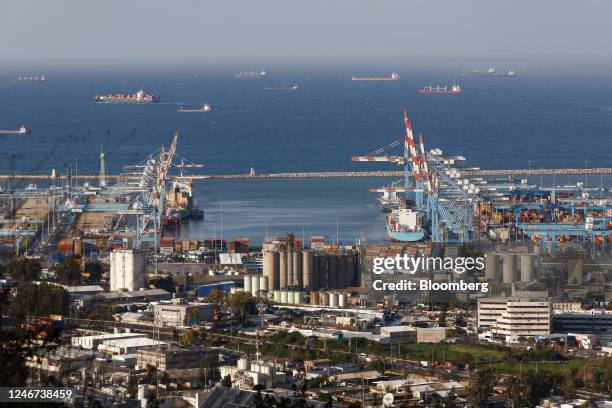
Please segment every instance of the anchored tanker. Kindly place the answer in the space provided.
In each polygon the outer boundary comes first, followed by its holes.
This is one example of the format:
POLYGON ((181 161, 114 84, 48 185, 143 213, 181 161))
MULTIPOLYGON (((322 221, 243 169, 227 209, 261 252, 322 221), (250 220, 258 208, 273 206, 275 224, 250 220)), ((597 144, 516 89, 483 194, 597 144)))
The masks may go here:
POLYGON ((267 72, 262 70, 263 71, 241 71, 235 74, 234 77, 237 78, 256 78, 265 77, 267 76, 267 72))
POLYGON ((206 103, 204 103, 204 104, 202 107, 198 108, 184 108, 182 105, 178 110, 178 112, 209 112, 212 110, 211 106, 206 103))
POLYGON ((123 93, 112 95, 98 95, 94 97, 95 102, 100 103, 136 103, 140 104, 153 103, 159 103, 161 98, 157 95, 145 93, 142 89, 133 94, 121 94, 123 93))
POLYGON ((390 76, 384 77, 365 77, 353 76, 352 79, 354 81, 395 81, 400 79, 400 77, 397 73, 393 72, 390 76))
POLYGON ((456 85, 454 85, 450 88, 445 87, 447 86, 441 87, 440 86, 434 87, 430 86, 419 89, 419 93, 424 94, 459 94, 463 92, 463 91, 460 86, 456 85))

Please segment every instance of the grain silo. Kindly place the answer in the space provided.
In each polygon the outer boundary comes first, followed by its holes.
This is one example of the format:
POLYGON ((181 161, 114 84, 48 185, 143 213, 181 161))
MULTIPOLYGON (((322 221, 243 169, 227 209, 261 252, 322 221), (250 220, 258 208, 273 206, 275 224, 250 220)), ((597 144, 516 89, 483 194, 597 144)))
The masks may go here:
POLYGON ((521 278, 521 282, 529 282, 533 281, 535 277, 534 274, 534 263, 535 259, 534 255, 528 253, 524 253, 520 255, 521 272, 520 270, 521 278))
POLYGON ((282 249, 279 253, 279 289, 285 289, 287 286, 287 253, 283 250, 282 249))
POLYGON ((498 255, 492 251, 485 254, 485 279, 492 280, 497 280, 498 260, 498 255))
POLYGON ((302 267, 303 279, 303 288, 307 290, 313 289, 313 255, 311 251, 305 250, 302 253, 302 259, 303 263, 302 267))
POLYGON ((511 253, 506 253, 502 255, 503 263, 502 267, 503 279, 503 283, 508 284, 515 282, 515 255, 511 253))
POLYGON ((301 251, 294 251, 293 254, 293 286, 303 287, 303 257, 301 251))

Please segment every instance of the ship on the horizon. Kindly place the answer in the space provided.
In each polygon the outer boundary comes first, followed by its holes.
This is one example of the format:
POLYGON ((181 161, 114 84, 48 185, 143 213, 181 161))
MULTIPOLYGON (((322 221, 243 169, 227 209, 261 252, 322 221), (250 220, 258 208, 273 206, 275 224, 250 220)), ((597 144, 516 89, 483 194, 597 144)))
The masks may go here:
POLYGON ((446 86, 442 87, 438 86, 434 87, 432 86, 428 86, 421 89, 419 89, 419 93, 424 94, 459 94, 463 92, 463 91, 459 85, 453 85, 450 89, 446 86))
POLYGON ((265 87, 264 90, 281 90, 294 91, 299 89, 298 85, 294 85, 290 87, 265 87))
POLYGON ((44 75, 39 75, 41 76, 35 75, 20 75, 13 81, 16 82, 46 82, 47 80, 46 76, 44 75))
POLYGON ((259 71, 241 71, 235 74, 234 77, 237 78, 256 78, 265 77, 267 76, 267 72, 263 70, 259 71))
POLYGON ((26 125, 22 125, 19 129, 15 130, 0 130, 0 135, 17 134, 22 135, 27 134, 31 131, 29 129, 24 126, 26 125))
POLYGON ((400 79, 400 77, 396 72, 392 72, 389 76, 383 77, 368 77, 352 76, 352 81, 395 81, 400 79))
POLYGON ((157 95, 144 93, 146 92, 142 90, 138 90, 135 94, 121 94, 123 93, 112 95, 96 95, 94 99, 96 103, 135 103, 139 104, 154 103, 159 103, 161 98, 157 95))
POLYGON ((211 106, 206 103, 205 103, 199 108, 184 108, 182 105, 178 110, 178 112, 208 112, 212 111, 212 110, 211 106))
POLYGON ((489 69, 485 71, 481 70, 464 70, 462 71, 462 75, 472 75, 495 76, 499 76, 512 77, 516 76, 516 72, 513 70, 509 70, 504 72, 502 71, 497 71, 494 67, 490 67, 489 69))

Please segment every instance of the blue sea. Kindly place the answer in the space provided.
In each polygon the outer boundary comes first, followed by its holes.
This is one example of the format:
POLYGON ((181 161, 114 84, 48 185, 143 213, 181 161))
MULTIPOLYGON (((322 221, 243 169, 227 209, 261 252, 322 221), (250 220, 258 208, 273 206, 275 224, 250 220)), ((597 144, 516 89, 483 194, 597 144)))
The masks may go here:
MULTIPOLYGON (((25 136, 0 136, 0 173, 32 174, 75 171, 97 175, 100 148, 106 153, 107 173, 117 173, 123 165, 139 163, 163 145, 168 146, 175 131, 180 132, 177 155, 206 166, 191 172, 209 174, 246 173, 253 167, 257 172, 395 169, 392 165, 351 162, 350 156, 366 154, 403 136, 402 110, 407 109, 417 133, 423 132, 427 149, 439 148, 448 154, 465 155, 470 166, 485 168, 595 167, 611 166, 612 110, 612 70, 551 70, 531 65, 498 67, 517 69, 517 77, 461 76, 461 68, 484 68, 488 66, 425 66, 407 63, 372 66, 272 64, 267 66, 221 65, 167 66, 123 69, 119 66, 82 68, 56 67, 32 72, 27 66, 0 71, 0 129, 16 129, 23 123, 33 132, 25 136), (95 94, 133 92, 140 89, 160 95, 163 103, 152 105, 118 105, 93 103, 95 94), (420 95, 417 90, 426 85, 449 85, 460 84, 465 92, 460 95, 420 95), (401 81, 377 82, 352 82, 351 75, 387 75, 394 71, 400 73, 401 81), (267 69, 267 78, 235 79, 233 73, 242 69, 267 69), (196 106, 208 101, 214 111, 204 114, 175 112, 180 105, 196 106), (25 74, 46 74, 49 82, 13 83, 14 76, 25 74), (265 89, 299 85, 297 91, 265 89)), ((322 235, 349 244, 362 235, 369 241, 384 240, 383 216, 378 212, 375 197, 367 188, 381 186, 390 180, 361 178, 312 180, 212 180, 195 182, 195 201, 205 211, 206 220, 191 222, 179 232, 184 237, 247 237, 259 243, 266 234, 322 235)), ((596 178, 589 182, 609 184, 609 178, 596 178)))

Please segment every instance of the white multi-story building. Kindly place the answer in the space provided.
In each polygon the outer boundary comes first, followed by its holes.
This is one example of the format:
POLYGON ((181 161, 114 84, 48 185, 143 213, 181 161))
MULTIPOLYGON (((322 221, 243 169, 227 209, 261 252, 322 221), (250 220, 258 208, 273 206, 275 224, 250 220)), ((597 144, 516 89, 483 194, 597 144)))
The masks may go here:
POLYGON ((172 326, 191 325, 212 320, 214 312, 214 305, 211 303, 206 303, 188 302, 183 299, 174 299, 168 303, 159 303, 154 306, 154 318, 155 324, 163 326, 172 326))
POLYGON ((130 249, 118 249, 110 253, 110 291, 133 291, 145 287, 145 261, 144 252, 140 250, 130 249))
POLYGON ((490 331, 494 337, 505 339, 508 342, 514 341, 520 337, 524 337, 545 336, 550 334, 551 324, 551 306, 548 300, 540 299, 518 298, 481 298, 478 302, 478 328, 482 331, 490 331))

